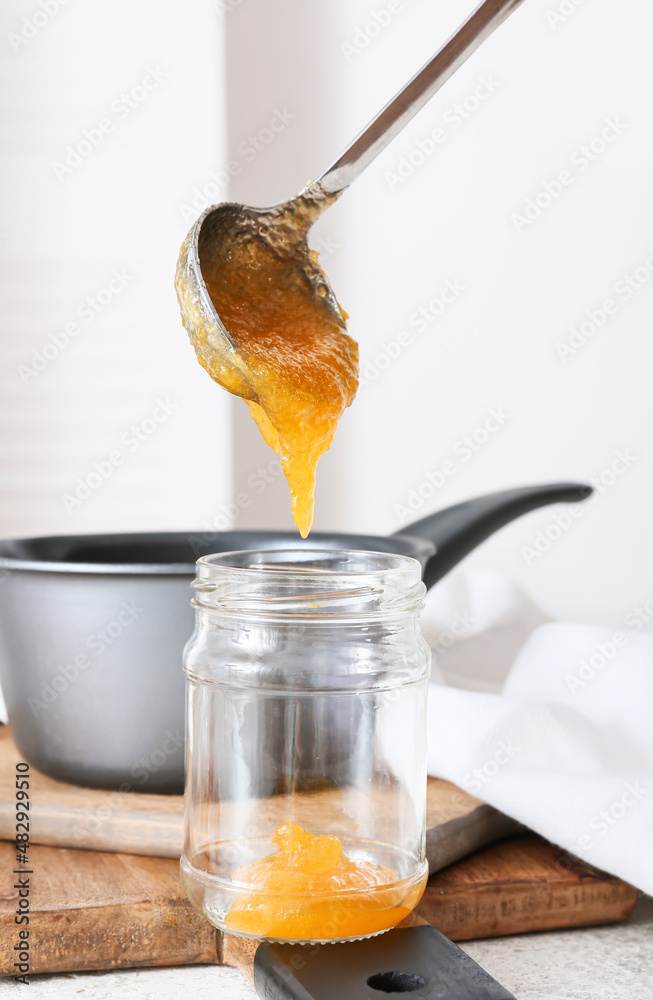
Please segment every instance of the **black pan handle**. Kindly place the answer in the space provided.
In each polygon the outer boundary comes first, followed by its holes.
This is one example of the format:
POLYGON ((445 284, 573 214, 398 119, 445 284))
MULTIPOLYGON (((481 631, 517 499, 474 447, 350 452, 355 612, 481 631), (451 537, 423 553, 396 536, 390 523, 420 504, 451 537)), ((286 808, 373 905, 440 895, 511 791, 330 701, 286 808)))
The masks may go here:
POLYGON ((513 520, 535 509, 554 503, 578 503, 588 498, 593 492, 592 486, 572 483, 558 483, 506 490, 463 502, 435 513, 403 529, 395 534, 421 537, 433 542, 437 552, 429 559, 423 574, 424 582, 429 589, 469 553, 495 532, 513 520))

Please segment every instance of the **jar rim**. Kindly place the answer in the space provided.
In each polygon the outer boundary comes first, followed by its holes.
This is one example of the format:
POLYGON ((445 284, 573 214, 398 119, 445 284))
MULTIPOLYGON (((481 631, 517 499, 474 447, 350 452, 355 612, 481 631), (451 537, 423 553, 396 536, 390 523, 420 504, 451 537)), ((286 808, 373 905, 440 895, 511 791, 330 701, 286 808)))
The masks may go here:
POLYGON ((197 577, 192 585, 196 595, 194 603, 200 607, 224 611, 318 618, 376 614, 403 613, 421 608, 425 588, 421 580, 421 563, 412 557, 395 553, 342 549, 298 548, 242 550, 199 557, 197 561, 197 577))
MULTIPOLYGON (((379 564, 377 568, 372 567, 349 570, 345 569, 337 571, 346 574, 362 574, 367 575, 372 572, 390 572, 394 569, 413 567, 421 567, 419 561, 413 557, 398 553, 353 549, 327 549, 318 547, 298 546, 297 548, 259 549, 244 549, 227 552, 219 552, 199 557, 196 562, 196 566, 212 566, 244 572, 271 572, 273 568, 269 562, 269 558, 279 555, 296 557, 303 555, 325 562, 340 557, 359 557, 362 563, 363 557, 376 559, 379 564), (253 565, 242 565, 239 559, 253 561, 253 565), (266 557, 266 563, 261 560, 257 562, 255 557, 266 557)), ((274 563, 274 568, 288 566, 301 569, 301 563, 291 563, 288 559, 274 563)), ((320 572, 330 573, 334 571, 325 569, 320 572)), ((309 559, 303 560, 308 565, 309 559)))

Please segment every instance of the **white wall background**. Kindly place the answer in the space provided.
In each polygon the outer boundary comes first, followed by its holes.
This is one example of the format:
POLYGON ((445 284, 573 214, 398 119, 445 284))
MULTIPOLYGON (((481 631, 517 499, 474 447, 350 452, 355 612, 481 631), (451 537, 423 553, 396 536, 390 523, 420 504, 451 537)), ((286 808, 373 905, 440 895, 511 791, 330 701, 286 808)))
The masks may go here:
MULTIPOLYGON (((411 343, 361 390, 319 468, 315 527, 386 534, 410 523, 399 511, 413 501, 415 519, 459 499, 515 485, 566 479, 612 483, 541 557, 527 559, 537 531, 551 527, 553 511, 537 512, 505 530, 471 558, 475 564, 504 570, 556 617, 617 622, 636 604, 652 596, 653 531, 648 522, 653 471, 650 450, 653 227, 649 46, 653 14, 644 0, 527 0, 318 224, 313 239, 361 346, 364 372, 374 374, 403 330, 411 343), (615 313, 565 362, 555 346, 609 297, 617 304, 615 313), (531 225, 518 232, 513 217, 565 169, 573 179, 531 225), (466 462, 456 443, 480 427, 493 407, 510 416, 466 462), (446 280, 466 286, 453 304, 420 331, 410 316, 439 297, 446 280), (620 134, 584 169, 575 153, 616 117, 620 134), (483 76, 495 90, 457 127, 453 105, 469 102, 483 76), (405 162, 440 127, 447 137, 410 172, 405 162), (420 506, 428 476, 449 459, 456 469, 420 506), (643 267, 630 299, 614 290, 622 276, 643 267), (620 475, 607 474, 620 450, 637 457, 620 475)), ((2 114, 6 124, 1 216, 3 281, 3 535, 218 524, 238 493, 248 494, 248 505, 230 507, 238 527, 291 525, 287 489, 278 478, 260 495, 247 484, 255 468, 272 460, 238 402, 219 392, 195 363, 178 320, 171 279, 177 248, 193 211, 228 196, 261 205, 285 198, 315 176, 432 53, 473 7, 469 0, 400 0, 388 24, 364 45, 374 11, 388 10, 387 0, 236 0, 75 4, 72 0, 26 46, 4 48, 2 114), (78 169, 59 183, 50 167, 155 61, 171 74, 78 169), (66 513, 60 495, 108 454, 127 427, 147 416, 162 393, 180 407, 74 514, 66 513), (134 280, 40 375, 23 385, 16 368, 68 321, 84 298, 104 286, 113 268, 126 268, 134 280), (294 116, 269 146, 251 143, 279 107, 294 116), (229 191, 223 170, 236 163, 229 191)), ((2 38, 20 24, 26 8, 15 0, 3 6, 2 38)))
MULTIPOLYGON (((628 449, 638 457, 544 555, 528 562, 521 547, 532 546, 536 529, 550 526, 552 511, 535 514, 504 531, 472 558, 478 564, 498 568, 520 580, 548 612, 560 617, 616 621, 636 603, 653 596, 653 536, 649 515, 653 476, 650 447, 652 400, 648 379, 653 358, 651 342, 653 217, 650 182, 653 153, 647 47, 653 22, 651 7, 640 0, 589 0, 579 5, 530 0, 484 45, 342 201, 348 255, 330 268, 365 359, 371 359, 403 329, 413 333, 413 344, 359 396, 333 447, 339 482, 346 484, 347 510, 338 514, 347 525, 391 532, 403 523, 396 511, 444 460, 453 458, 456 470, 416 516, 466 497, 507 486, 562 479, 591 480, 610 468, 618 451, 628 449), (608 297, 618 302, 618 311, 565 363, 555 346, 608 297), (460 279, 467 290, 423 334, 410 327, 410 314, 437 296, 445 279, 460 279), (537 219, 519 232, 511 217, 565 168, 574 179, 537 219), (455 442, 481 425, 491 407, 503 407, 511 417, 467 462, 455 459, 455 442), (446 142, 400 186, 388 176, 434 127, 446 129, 446 142), (482 75, 498 80, 501 86, 459 128, 447 123, 447 110, 473 93, 482 75), (628 125, 586 169, 570 162, 575 150, 599 136, 608 117, 628 125), (614 292, 615 282, 649 258, 642 285, 627 303, 614 292), (553 25, 560 8, 576 11, 553 25)), ((423 61, 469 7, 468 3, 408 3, 382 34, 342 69, 350 99, 343 104, 350 132, 423 61)), ((370 10, 364 3, 348 3, 341 30, 348 39, 370 10)))
MULTIPOLYGON (((502 570, 519 581, 555 617, 618 622, 630 608, 652 596, 653 535, 649 515, 653 469, 650 452, 653 282, 653 206, 650 191, 653 143, 647 46, 653 24, 650 6, 642 2, 529 0, 470 60, 318 225, 314 235, 336 246, 325 266, 350 318, 350 332, 359 340, 367 382, 342 422, 330 454, 322 460, 318 480, 315 528, 390 533, 410 523, 404 511, 412 501, 416 518, 457 500, 510 486, 557 480, 602 481, 602 493, 565 532, 551 526, 553 510, 529 515, 488 543, 469 561, 502 570), (564 360, 557 347, 608 298, 616 310, 564 360), (465 286, 453 304, 420 331, 410 320, 416 310, 438 299, 447 280, 465 286), (530 225, 513 218, 565 169, 572 179, 530 225), (456 443, 482 426, 493 407, 510 416, 467 461, 456 443), (405 162, 438 127, 446 138, 410 172, 405 162), (474 93, 481 78, 491 78, 493 90, 464 121, 456 117, 456 103, 474 109, 474 93), (607 119, 618 120, 607 142, 597 141, 589 161, 578 150, 601 135, 607 119), (538 530, 561 535, 542 555, 531 556, 538 530), (455 469, 434 492, 426 479, 449 460, 455 469), (389 365, 387 355, 403 330, 412 340, 389 365), (615 292, 615 284, 638 267, 635 290, 615 292), (619 451, 627 460, 611 469, 619 451)), ((337 4, 337 32, 304 34, 323 67, 325 43, 331 48, 329 78, 310 74, 289 88, 287 70, 267 65, 265 94, 302 103, 292 130, 275 140, 275 187, 269 179, 258 203, 284 197, 321 169, 430 55, 472 8, 467 0, 407 0, 366 46, 361 32, 386 5, 351 0, 337 4), (340 109, 336 122, 320 114, 325 90, 340 109), (311 155, 297 156, 297 136, 305 136, 311 155), (287 86, 277 91, 280 73, 287 86)), ((242 25, 265 0, 244 0, 226 15, 228 37, 238 37, 242 25)), ((281 1, 274 6, 283 29, 294 24, 299 4, 281 1)), ((268 519, 287 503, 283 487, 277 496, 267 492, 268 519)), ((257 202, 256 191, 238 188, 237 196, 257 202)), ((239 523, 264 523, 245 509, 239 523)), ((315 3, 316 18, 334 4, 315 3)))
POLYGON ((0 12, 0 118, 2 122, 0 221, 3 281, 0 286, 2 411, 0 415, 1 534, 5 536, 194 526, 212 511, 216 494, 231 492, 229 405, 195 364, 180 322, 172 282, 177 251, 189 224, 181 214, 195 184, 206 180, 224 151, 224 86, 220 20, 207 0, 96 0, 92 3, 44 4, 7 0, 0 12), (66 171, 67 146, 92 150, 66 171), (80 491, 77 481, 90 475, 94 488, 80 491), (119 463, 112 468, 109 458, 119 452, 119 463), (66 343, 66 326, 76 334, 66 343))

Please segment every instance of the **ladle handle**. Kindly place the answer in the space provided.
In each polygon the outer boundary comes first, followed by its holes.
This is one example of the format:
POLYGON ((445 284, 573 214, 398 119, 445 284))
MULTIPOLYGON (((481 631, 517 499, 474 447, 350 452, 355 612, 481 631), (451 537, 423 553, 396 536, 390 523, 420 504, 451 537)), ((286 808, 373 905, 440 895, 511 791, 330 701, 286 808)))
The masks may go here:
POLYGON ((437 53, 380 112, 313 184, 326 192, 337 193, 348 187, 368 165, 392 140, 477 47, 521 4, 524 0, 484 0, 437 53))

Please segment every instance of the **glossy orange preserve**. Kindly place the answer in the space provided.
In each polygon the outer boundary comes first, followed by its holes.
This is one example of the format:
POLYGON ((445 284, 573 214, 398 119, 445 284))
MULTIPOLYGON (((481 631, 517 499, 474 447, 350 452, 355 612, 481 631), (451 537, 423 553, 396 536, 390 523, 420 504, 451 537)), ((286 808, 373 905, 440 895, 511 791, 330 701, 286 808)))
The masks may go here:
POLYGON ((423 892, 426 877, 417 885, 400 882, 394 869, 364 861, 354 861, 343 853, 340 841, 335 837, 311 834, 295 824, 287 823, 277 828, 273 841, 277 851, 245 867, 236 876, 238 881, 252 886, 252 893, 244 892, 236 898, 225 919, 226 930, 252 936, 303 941, 356 938, 378 933, 394 926, 411 912, 423 892))
MULTIPOLYGON (((255 237, 235 243, 233 249, 211 265, 203 266, 203 275, 209 295, 239 354, 237 372, 225 371, 225 354, 213 355, 206 343, 195 343, 199 361, 216 381, 237 395, 243 395, 266 442, 281 456, 281 464, 291 490, 293 518, 303 538, 309 533, 313 518, 315 477, 318 459, 330 446, 340 418, 355 396, 358 383, 358 345, 345 333, 345 315, 329 298, 327 282, 316 291, 307 276, 305 263, 293 253, 268 244, 264 238, 255 237)), ((315 270, 315 254, 310 263, 315 270)))

